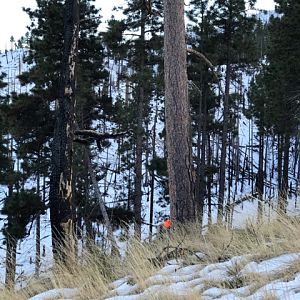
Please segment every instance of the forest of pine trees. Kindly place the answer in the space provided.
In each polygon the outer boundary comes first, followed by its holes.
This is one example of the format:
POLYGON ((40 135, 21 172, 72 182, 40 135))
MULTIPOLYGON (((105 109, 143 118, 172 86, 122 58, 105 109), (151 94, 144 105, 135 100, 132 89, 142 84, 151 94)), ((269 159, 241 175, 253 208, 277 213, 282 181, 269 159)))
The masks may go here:
POLYGON ((35 275, 39 277, 41 257, 41 220, 48 220, 51 224, 52 250, 55 261, 65 261, 73 252, 75 257, 79 242, 86 248, 98 246, 104 251, 119 255, 118 238, 133 234, 138 240, 155 237, 157 225, 169 217, 175 227, 191 222, 199 224, 199 235, 203 226, 219 223, 231 227, 235 220, 234 209, 248 201, 255 202, 257 222, 262 220, 270 208, 286 214, 298 205, 297 200, 300 189, 300 137, 298 129, 300 125, 300 30, 299 26, 300 4, 295 0, 275 0, 276 10, 271 16, 255 10, 255 0, 191 0, 187 6, 183 0, 126 0, 124 6, 115 8, 122 14, 121 18, 111 17, 105 25, 106 30, 98 29, 102 21, 101 13, 91 0, 39 0, 35 9, 24 8, 31 21, 27 34, 1 55, 0 80, 0 183, 3 191, 0 209, 2 217, 1 227, 6 259, 5 286, 11 288, 15 283, 18 244, 35 231, 35 275), (14 56, 18 72, 11 73, 8 61, 14 56))

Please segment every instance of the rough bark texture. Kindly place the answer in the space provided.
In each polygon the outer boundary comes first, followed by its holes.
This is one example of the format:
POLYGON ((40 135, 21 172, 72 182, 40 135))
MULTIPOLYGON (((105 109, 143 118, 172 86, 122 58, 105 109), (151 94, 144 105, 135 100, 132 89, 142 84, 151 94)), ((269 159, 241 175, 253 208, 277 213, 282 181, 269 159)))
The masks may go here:
POLYGON ((192 163, 191 138, 189 107, 186 62, 186 47, 185 36, 184 13, 184 0, 164 0, 164 60, 165 82, 165 101, 166 135, 167 157, 169 179, 170 209, 171 218, 176 222, 184 223, 195 220, 194 195, 194 175, 192 163))
POLYGON ((78 0, 66 0, 65 5, 64 32, 64 46, 59 97, 59 104, 57 118, 54 133, 54 137, 52 147, 52 152, 50 184, 49 200, 50 206, 50 214, 52 234, 52 242, 54 258, 57 261, 65 258, 64 253, 67 248, 72 247, 71 243, 73 231, 72 204, 72 170, 75 111, 75 70, 78 42, 78 25, 79 5, 78 0))

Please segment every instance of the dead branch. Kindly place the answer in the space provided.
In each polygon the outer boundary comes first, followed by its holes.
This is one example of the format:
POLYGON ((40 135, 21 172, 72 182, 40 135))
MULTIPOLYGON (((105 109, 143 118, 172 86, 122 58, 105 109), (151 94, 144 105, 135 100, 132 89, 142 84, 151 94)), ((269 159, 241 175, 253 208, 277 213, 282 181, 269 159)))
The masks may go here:
POLYGON ((129 132, 113 133, 100 133, 96 131, 92 130, 77 130, 73 133, 75 133, 75 135, 84 137, 88 138, 92 138, 96 140, 114 139, 115 138, 126 135, 129 132))
POLYGON ((219 74, 214 70, 214 66, 210 60, 202 53, 190 48, 187 48, 187 52, 195 55, 206 63, 212 72, 214 76, 217 81, 218 86, 223 96, 225 95, 225 93, 221 85, 220 78, 219 74))

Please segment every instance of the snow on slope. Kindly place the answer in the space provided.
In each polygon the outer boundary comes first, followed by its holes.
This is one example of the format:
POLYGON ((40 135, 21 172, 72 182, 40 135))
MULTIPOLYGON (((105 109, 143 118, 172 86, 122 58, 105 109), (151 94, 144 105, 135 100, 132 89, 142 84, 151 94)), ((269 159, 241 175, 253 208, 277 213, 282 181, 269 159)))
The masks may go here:
MULTIPOLYGON (((289 300, 300 300, 300 272, 289 278, 278 278, 277 275, 286 270, 294 263, 300 260, 300 253, 286 254, 259 262, 249 261, 249 256, 238 256, 226 261, 207 265, 201 264, 185 266, 178 260, 169 261, 158 273, 145 280, 146 287, 143 291, 139 285, 130 283, 129 278, 122 278, 110 284, 111 290, 108 296, 103 299, 110 300, 128 300, 145 299, 166 294, 181 297, 192 295, 192 299, 213 300, 211 299, 234 300, 242 299, 253 300, 263 299, 268 296, 273 296, 268 299, 289 300), (254 281, 249 284, 246 278, 257 276, 257 282, 254 281), (263 278, 269 278, 264 284, 259 285, 259 281, 263 278), (240 269, 236 274, 232 271, 238 268, 240 265, 240 269), (232 284, 232 288, 228 287, 232 284)), ((75 299, 79 289, 61 289, 48 291, 30 298, 29 300, 44 300, 59 299, 75 299)))

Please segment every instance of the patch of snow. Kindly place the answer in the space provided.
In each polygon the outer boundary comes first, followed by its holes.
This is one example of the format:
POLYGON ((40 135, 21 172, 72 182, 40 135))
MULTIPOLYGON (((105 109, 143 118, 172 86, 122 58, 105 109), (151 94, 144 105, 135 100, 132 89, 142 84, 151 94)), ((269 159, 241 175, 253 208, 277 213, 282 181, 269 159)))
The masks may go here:
POLYGON ((248 263, 243 269, 241 272, 242 276, 250 273, 256 273, 260 274, 269 275, 276 273, 286 268, 292 263, 296 260, 300 258, 300 253, 294 253, 290 254, 285 254, 278 257, 272 258, 264 261, 260 263, 252 262, 248 263))
POLYGON ((33 297, 27 300, 52 300, 57 299, 62 297, 64 299, 70 298, 71 299, 77 295, 78 293, 78 289, 64 288, 60 289, 54 289, 44 292, 33 297))
POLYGON ((114 289, 114 292, 119 296, 129 295, 130 294, 135 293, 138 288, 138 286, 137 284, 133 285, 131 285, 127 282, 124 283, 118 287, 119 288, 114 289))

